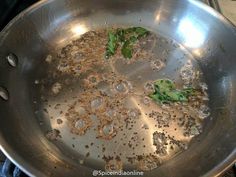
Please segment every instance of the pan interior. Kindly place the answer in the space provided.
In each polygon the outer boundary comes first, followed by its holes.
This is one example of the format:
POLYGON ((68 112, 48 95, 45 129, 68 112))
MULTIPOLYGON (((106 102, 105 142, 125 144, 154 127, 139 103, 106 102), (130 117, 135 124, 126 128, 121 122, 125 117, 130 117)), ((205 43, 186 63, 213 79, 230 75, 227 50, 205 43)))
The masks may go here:
POLYGON ((120 53, 108 59, 104 58, 109 29, 98 29, 90 31, 53 53, 48 54, 43 62, 46 69, 43 78, 33 81, 40 93, 39 100, 33 100, 36 106, 35 112, 45 136, 65 154, 78 163, 93 168, 109 168, 109 163, 121 164, 117 168, 138 168, 142 170, 151 170, 159 166, 188 148, 192 138, 201 133, 203 129, 203 119, 210 115, 207 105, 208 93, 201 97, 200 101, 192 100, 192 108, 187 102, 183 103, 159 104, 148 98, 152 92, 153 82, 159 79, 168 79, 173 81, 178 88, 182 88, 186 83, 206 91, 208 86, 204 83, 204 77, 198 63, 184 47, 173 40, 157 33, 151 33, 139 41, 133 52, 134 56, 130 59, 125 59, 120 53))

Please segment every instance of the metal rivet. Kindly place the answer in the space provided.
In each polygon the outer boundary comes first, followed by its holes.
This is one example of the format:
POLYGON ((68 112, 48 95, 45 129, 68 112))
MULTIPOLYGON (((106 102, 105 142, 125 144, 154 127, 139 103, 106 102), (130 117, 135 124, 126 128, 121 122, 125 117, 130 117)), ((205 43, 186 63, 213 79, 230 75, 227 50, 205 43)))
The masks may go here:
POLYGON ((12 53, 8 54, 6 58, 8 62, 12 67, 16 67, 18 62, 18 59, 16 55, 12 53))
POLYGON ((2 99, 7 101, 9 99, 9 95, 7 91, 7 90, 2 87, 0 87, 0 96, 2 99))

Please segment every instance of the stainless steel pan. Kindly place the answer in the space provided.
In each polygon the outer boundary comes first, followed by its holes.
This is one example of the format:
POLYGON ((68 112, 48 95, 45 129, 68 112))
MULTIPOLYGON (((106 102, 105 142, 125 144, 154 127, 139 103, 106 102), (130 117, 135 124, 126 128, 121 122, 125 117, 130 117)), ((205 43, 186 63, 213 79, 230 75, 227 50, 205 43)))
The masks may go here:
MULTIPOLYGON (((44 78, 47 73, 47 67, 44 61, 47 55, 76 38, 82 33, 100 27, 107 27, 118 24, 122 25, 143 26, 174 40, 185 47, 199 63, 204 74, 204 78, 209 87, 211 118, 205 122, 203 133, 194 140, 188 149, 155 169, 144 173, 145 177, 160 176, 164 177, 171 176, 178 177, 201 176, 215 176, 220 174, 232 164, 236 158, 236 75, 236 31, 232 24, 219 14, 202 3, 192 0, 151 0, 147 1, 135 0, 55 0, 42 0, 19 15, 7 25, 0 35, 0 95, 3 99, 0 99, 0 147, 3 152, 26 173, 31 176, 92 176, 93 169, 103 169, 103 161, 97 157, 95 149, 91 154, 89 158, 82 162, 80 157, 86 152, 84 146, 89 140, 76 141, 75 145, 82 148, 74 150, 67 145, 73 141, 73 135, 65 133, 61 140, 55 143, 49 142, 44 133, 56 125, 45 116, 42 107, 44 106, 40 97, 40 90, 35 83, 36 79, 44 78), (45 122, 41 126, 40 122, 45 122)), ((117 146, 105 144, 111 149, 117 146)), ((67 130, 66 125, 61 131, 67 130)))

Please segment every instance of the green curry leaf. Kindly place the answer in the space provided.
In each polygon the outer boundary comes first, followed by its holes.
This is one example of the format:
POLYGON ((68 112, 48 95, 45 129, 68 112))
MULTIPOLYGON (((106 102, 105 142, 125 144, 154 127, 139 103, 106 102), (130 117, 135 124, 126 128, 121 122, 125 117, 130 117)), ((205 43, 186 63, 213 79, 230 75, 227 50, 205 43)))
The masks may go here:
POLYGON ((147 35, 147 34, 150 32, 145 29, 141 27, 134 27, 134 31, 136 34, 138 38, 140 38, 147 35))
POLYGON ((106 58, 108 58, 115 54, 116 51, 119 45, 121 46, 121 52, 124 57, 129 59, 132 58, 133 46, 141 37, 145 36, 150 32, 145 29, 141 27, 134 27, 125 29, 118 28, 115 33, 111 32, 108 33, 108 41, 106 49, 106 58))
POLYGON ((124 43, 125 41, 125 30, 123 29, 118 28, 116 32, 117 38, 120 43, 124 43))
POLYGON ((128 59, 132 58, 132 49, 133 51, 132 47, 133 49, 131 42, 129 40, 125 41, 125 43, 123 45, 121 50, 122 54, 125 58, 130 58, 128 59))
POLYGON ((108 40, 106 51, 106 58, 108 58, 113 55, 114 55, 116 50, 118 46, 117 39, 117 35, 111 32, 109 32, 108 35, 109 39, 108 40))
POLYGON ((155 80, 154 86, 155 90, 153 94, 149 95, 149 97, 153 99, 155 101, 162 104, 164 103, 177 102, 184 102, 188 101, 188 97, 194 94, 194 89, 192 88, 186 88, 181 90, 177 90, 173 82, 174 81, 172 81, 168 79, 161 79, 156 81, 155 80))

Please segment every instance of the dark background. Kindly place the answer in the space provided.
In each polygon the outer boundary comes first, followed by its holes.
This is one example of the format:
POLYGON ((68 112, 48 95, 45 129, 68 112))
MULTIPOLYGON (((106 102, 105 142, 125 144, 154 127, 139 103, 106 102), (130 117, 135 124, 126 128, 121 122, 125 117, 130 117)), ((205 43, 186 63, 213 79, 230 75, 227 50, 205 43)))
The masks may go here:
POLYGON ((26 8, 39 0, 0 0, 0 30, 14 17, 19 13, 26 8))

